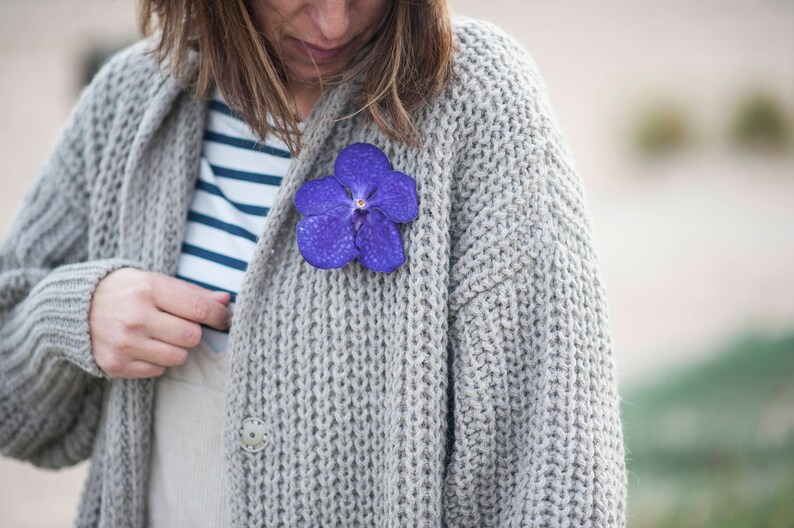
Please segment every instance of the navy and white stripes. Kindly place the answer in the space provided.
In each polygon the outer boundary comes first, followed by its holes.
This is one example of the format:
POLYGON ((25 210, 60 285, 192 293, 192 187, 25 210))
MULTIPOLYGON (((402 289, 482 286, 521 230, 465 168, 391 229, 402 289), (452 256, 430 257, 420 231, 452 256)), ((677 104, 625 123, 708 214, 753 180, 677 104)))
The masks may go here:
MULTIPOLYGON (((199 173, 190 207, 176 276, 212 290, 229 291, 233 297, 229 308, 233 309, 237 294, 254 251, 266 217, 278 194, 282 178, 289 168, 291 157, 286 145, 273 135, 262 144, 248 125, 226 106, 217 87, 210 104, 205 130, 199 173)), ((203 325, 203 336, 208 345, 216 351, 224 351, 229 334, 203 325)))

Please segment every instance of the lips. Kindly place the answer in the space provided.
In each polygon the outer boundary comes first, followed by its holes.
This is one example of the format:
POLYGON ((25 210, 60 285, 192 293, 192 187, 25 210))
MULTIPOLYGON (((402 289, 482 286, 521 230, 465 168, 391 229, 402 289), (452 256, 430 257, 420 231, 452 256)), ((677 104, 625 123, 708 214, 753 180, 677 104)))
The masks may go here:
POLYGON ((312 58, 317 62, 325 62, 330 61, 344 54, 350 47, 353 41, 352 40, 346 44, 338 48, 328 49, 317 48, 297 39, 290 37, 290 41, 298 51, 312 58))

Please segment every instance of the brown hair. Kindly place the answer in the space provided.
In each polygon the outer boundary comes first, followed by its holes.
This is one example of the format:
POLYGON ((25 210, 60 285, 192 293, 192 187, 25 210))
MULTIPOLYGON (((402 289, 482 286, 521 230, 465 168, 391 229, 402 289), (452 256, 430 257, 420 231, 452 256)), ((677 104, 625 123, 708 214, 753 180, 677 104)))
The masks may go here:
MULTIPOLYGON (((238 113, 262 139, 272 132, 285 143, 294 157, 301 151, 300 128, 286 86, 285 68, 265 37, 257 30, 245 0, 139 0, 139 29, 147 37, 155 30, 160 31, 158 46, 154 49, 161 64, 166 62, 182 87, 193 90, 196 97, 207 98, 215 82, 229 106, 238 113), (189 54, 198 51, 198 69, 189 67, 189 54), (268 123, 268 114, 276 127, 268 123)), ((455 49, 447 0, 393 0, 381 26, 371 41, 352 58, 344 72, 318 80, 321 86, 344 82, 362 71, 364 76, 360 92, 354 95, 359 111, 366 110, 365 122, 374 122, 388 138, 419 147, 421 139, 410 114, 443 89, 452 77, 451 56, 455 49)))

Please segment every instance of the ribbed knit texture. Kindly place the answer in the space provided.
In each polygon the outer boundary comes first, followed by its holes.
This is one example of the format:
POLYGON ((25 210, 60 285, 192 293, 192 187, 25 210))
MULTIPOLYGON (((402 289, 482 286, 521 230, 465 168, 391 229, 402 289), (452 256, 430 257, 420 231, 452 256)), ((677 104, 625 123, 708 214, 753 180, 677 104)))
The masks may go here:
MULTIPOLYGON (((241 286, 230 332, 224 444, 231 526, 408 526, 623 526, 626 476, 607 306, 583 188, 532 58, 515 40, 490 23, 456 15, 452 24, 460 51, 453 60, 457 76, 444 93, 417 112, 415 121, 426 142, 420 149, 387 140, 362 114, 335 121, 356 111, 351 98, 361 79, 326 90, 305 123, 303 151, 289 167, 241 286), (407 261, 392 274, 375 273, 354 263, 338 270, 319 270, 306 263, 296 247, 294 193, 304 181, 331 173, 336 153, 354 141, 372 142, 384 150, 395 167, 417 179, 419 218, 401 226, 407 261), (269 442, 260 452, 241 449, 239 427, 250 416, 266 424, 269 442)), ((141 527, 145 525, 153 380, 108 379, 92 360, 88 318, 92 288, 109 272, 125 265, 174 275, 197 168, 208 101, 196 100, 142 52, 153 44, 144 40, 113 57, 84 92, 17 214, 0 252, 0 453, 47 467, 65 466, 92 457, 77 520, 78 527, 141 527)))

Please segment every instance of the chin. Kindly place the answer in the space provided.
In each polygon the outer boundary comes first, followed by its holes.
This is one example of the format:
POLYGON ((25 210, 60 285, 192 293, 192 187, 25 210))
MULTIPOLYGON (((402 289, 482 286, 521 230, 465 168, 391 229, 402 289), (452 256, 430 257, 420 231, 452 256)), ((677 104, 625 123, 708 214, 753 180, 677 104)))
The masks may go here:
POLYGON ((325 66, 321 66, 316 70, 310 66, 308 67, 290 68, 290 74, 293 79, 299 82, 307 82, 311 83, 317 81, 318 73, 319 72, 320 76, 325 77, 329 76, 341 71, 342 68, 325 66))

